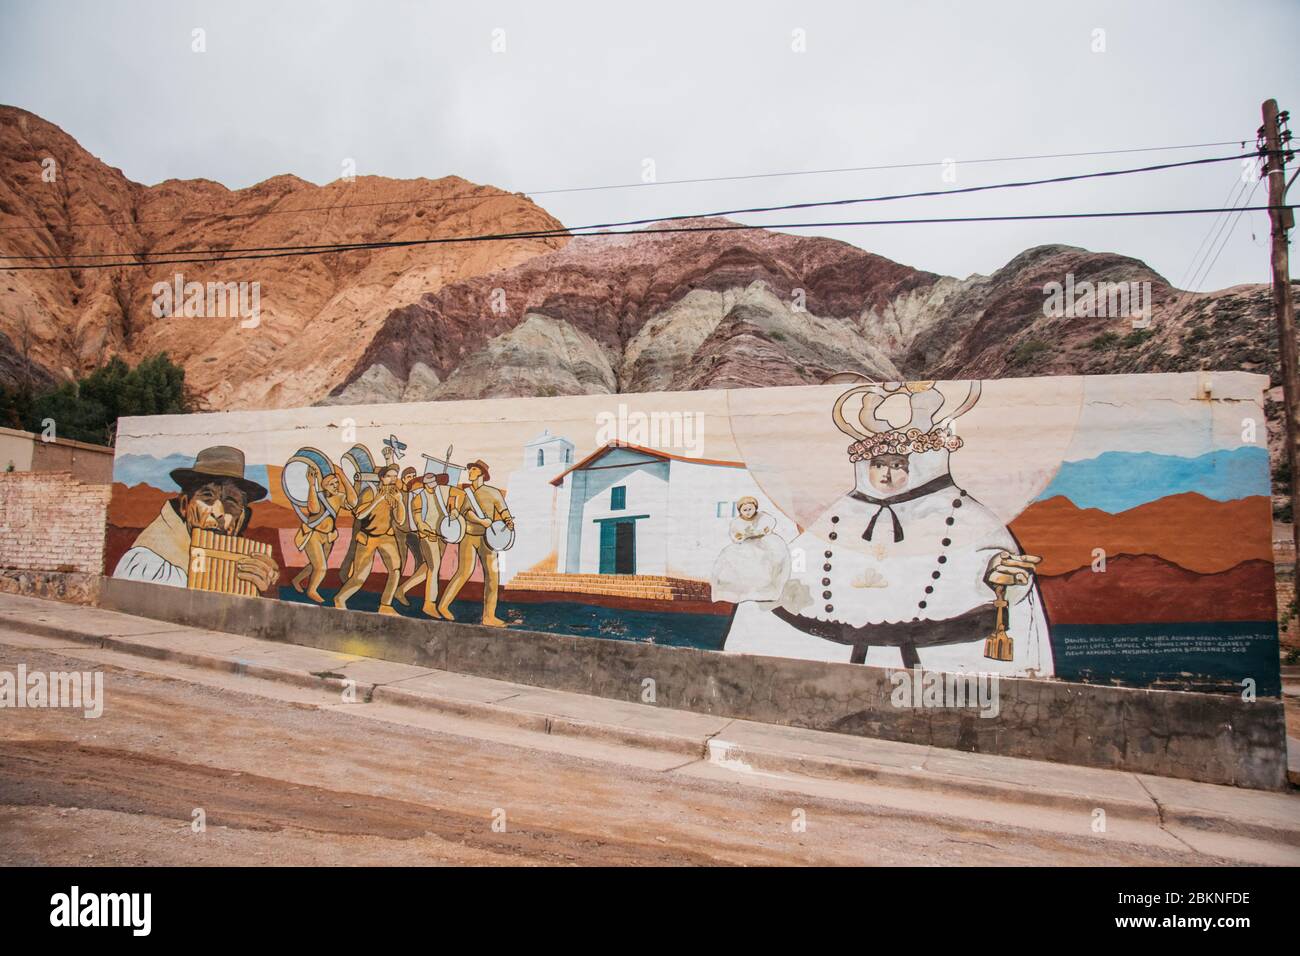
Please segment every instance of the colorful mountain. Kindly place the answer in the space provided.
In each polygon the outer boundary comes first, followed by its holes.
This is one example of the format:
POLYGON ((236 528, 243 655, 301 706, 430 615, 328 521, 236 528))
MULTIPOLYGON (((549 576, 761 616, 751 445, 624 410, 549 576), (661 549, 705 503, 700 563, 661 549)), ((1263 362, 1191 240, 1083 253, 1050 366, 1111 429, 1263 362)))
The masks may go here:
MULTIPOLYGON (((195 459, 193 455, 172 454, 160 459, 150 455, 126 454, 117 456, 114 463, 114 481, 125 486, 131 486, 143 483, 170 494, 179 492, 179 486, 169 477, 173 469, 193 467, 195 459)), ((245 477, 270 489, 267 467, 263 465, 247 464, 245 468, 245 477)))
MULTIPOLYGON (((114 481, 112 497, 108 514, 109 525, 117 528, 138 530, 144 528, 158 516, 164 503, 172 498, 177 492, 166 492, 146 483, 138 483, 130 486, 114 481)), ((252 515, 249 524, 251 528, 298 528, 299 522, 291 509, 271 500, 264 500, 251 505, 252 515)), ((345 515, 341 523, 348 523, 345 515)))

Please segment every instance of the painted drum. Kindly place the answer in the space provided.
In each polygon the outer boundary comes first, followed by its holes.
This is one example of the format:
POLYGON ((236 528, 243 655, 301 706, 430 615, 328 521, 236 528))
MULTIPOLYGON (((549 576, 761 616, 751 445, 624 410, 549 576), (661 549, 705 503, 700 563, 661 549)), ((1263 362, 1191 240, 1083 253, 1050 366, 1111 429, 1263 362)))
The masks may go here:
POLYGON ((515 533, 514 529, 509 528, 504 520, 498 519, 492 522, 485 532, 484 537, 485 542, 490 549, 497 552, 508 550, 512 547, 515 541, 515 533))
POLYGON ((313 447, 302 447, 286 462, 281 475, 281 484, 285 495, 296 509, 306 508, 310 491, 309 472, 312 467, 318 470, 321 480, 334 472, 334 466, 325 454, 313 447))
POLYGON ((445 486, 439 485, 436 489, 444 516, 439 522, 437 529, 439 536, 449 544, 457 544, 465 536, 465 523, 463 517, 458 513, 452 513, 449 506, 448 492, 445 486))
POLYGON ((373 457, 366 446, 357 443, 342 456, 341 466, 350 483, 356 486, 363 484, 378 485, 378 478, 373 457))
POLYGON ((447 515, 440 521, 437 529, 440 537, 449 544, 457 544, 464 537, 465 529, 465 523, 459 515, 447 515))

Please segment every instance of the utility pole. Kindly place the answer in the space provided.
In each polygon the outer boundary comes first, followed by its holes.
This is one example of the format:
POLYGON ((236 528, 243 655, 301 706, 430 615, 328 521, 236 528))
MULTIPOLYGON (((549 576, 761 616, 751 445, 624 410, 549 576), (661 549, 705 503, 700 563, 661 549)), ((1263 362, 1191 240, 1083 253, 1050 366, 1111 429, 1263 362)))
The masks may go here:
POLYGON ((1263 141, 1264 169, 1268 179, 1272 243, 1271 258, 1273 300, 1278 329, 1286 431, 1286 451, 1290 474, 1290 493, 1294 544, 1296 548, 1296 583, 1300 586, 1300 445, 1300 355, 1298 351, 1294 309, 1289 273, 1288 230, 1294 226, 1293 211, 1284 208, 1287 185, 1285 178, 1286 161, 1294 156, 1290 149, 1291 133, 1285 129, 1289 114, 1279 112, 1276 99, 1269 99, 1262 104, 1263 124, 1259 132, 1263 141))

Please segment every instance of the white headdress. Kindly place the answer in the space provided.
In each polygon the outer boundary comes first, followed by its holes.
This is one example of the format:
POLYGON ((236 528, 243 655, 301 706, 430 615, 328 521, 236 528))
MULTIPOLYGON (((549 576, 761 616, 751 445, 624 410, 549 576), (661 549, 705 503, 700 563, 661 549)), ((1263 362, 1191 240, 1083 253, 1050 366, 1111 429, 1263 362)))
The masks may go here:
POLYGON ((884 454, 910 455, 910 485, 915 486, 947 472, 949 453, 962 447, 964 443, 951 424, 977 404, 980 394, 980 381, 969 381, 965 396, 951 411, 944 412, 950 401, 931 381, 905 383, 895 382, 878 383, 870 382, 857 386, 840 395, 833 408, 833 419, 838 429, 855 440, 848 447, 849 459, 856 464, 884 454), (862 396, 856 427, 845 415, 845 405, 855 396, 862 396), (904 419, 903 403, 893 399, 905 399, 907 411, 904 419), (880 408, 887 402, 893 406, 892 410, 880 408))

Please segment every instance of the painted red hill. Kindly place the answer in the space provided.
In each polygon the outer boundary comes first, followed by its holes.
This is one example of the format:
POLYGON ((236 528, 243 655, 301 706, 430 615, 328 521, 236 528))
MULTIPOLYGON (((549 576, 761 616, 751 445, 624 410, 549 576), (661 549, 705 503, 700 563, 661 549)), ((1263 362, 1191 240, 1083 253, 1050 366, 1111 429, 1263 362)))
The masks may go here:
MULTIPOLYGON (((173 494, 144 483, 128 486, 120 482, 115 482, 108 514, 109 525, 120 528, 142 529, 158 516, 164 502, 172 498, 173 494)), ((252 516, 249 523, 249 528, 297 528, 299 523, 292 510, 276 501, 270 499, 252 504, 252 516)))
POLYGON ((1052 624, 1121 624, 1210 621, 1268 621, 1276 618, 1273 562, 1251 559, 1218 574, 1197 574, 1154 556, 1121 556, 1109 560, 1104 574, 1084 567, 1061 576, 1039 576, 1039 585, 1052 624))
MULTIPOLYGON (((165 502, 173 498, 173 494, 144 483, 129 486, 115 481, 109 509, 104 554, 105 574, 111 575, 122 555, 132 547, 141 530, 157 518, 165 502)), ((297 528, 299 524, 292 510, 270 500, 252 504, 252 514, 245 536, 271 545, 275 559, 282 569, 282 580, 285 576, 286 561, 282 552, 278 528, 297 528)))
POLYGON ((108 521, 110 526, 140 530, 145 527, 159 515, 163 503, 173 495, 145 483, 128 486, 120 482, 114 482, 108 514, 108 521))
POLYGON ((1009 526, 1024 549, 1043 558, 1040 575, 1057 575, 1092 566, 1094 549, 1102 548, 1111 562, 1119 555, 1155 555, 1188 571, 1210 574, 1226 571, 1244 562, 1256 560, 1272 563, 1272 516, 1269 498, 1260 495, 1220 503, 1192 491, 1164 498, 1115 514, 1092 508, 1082 509, 1062 495, 1031 504, 1009 526))

